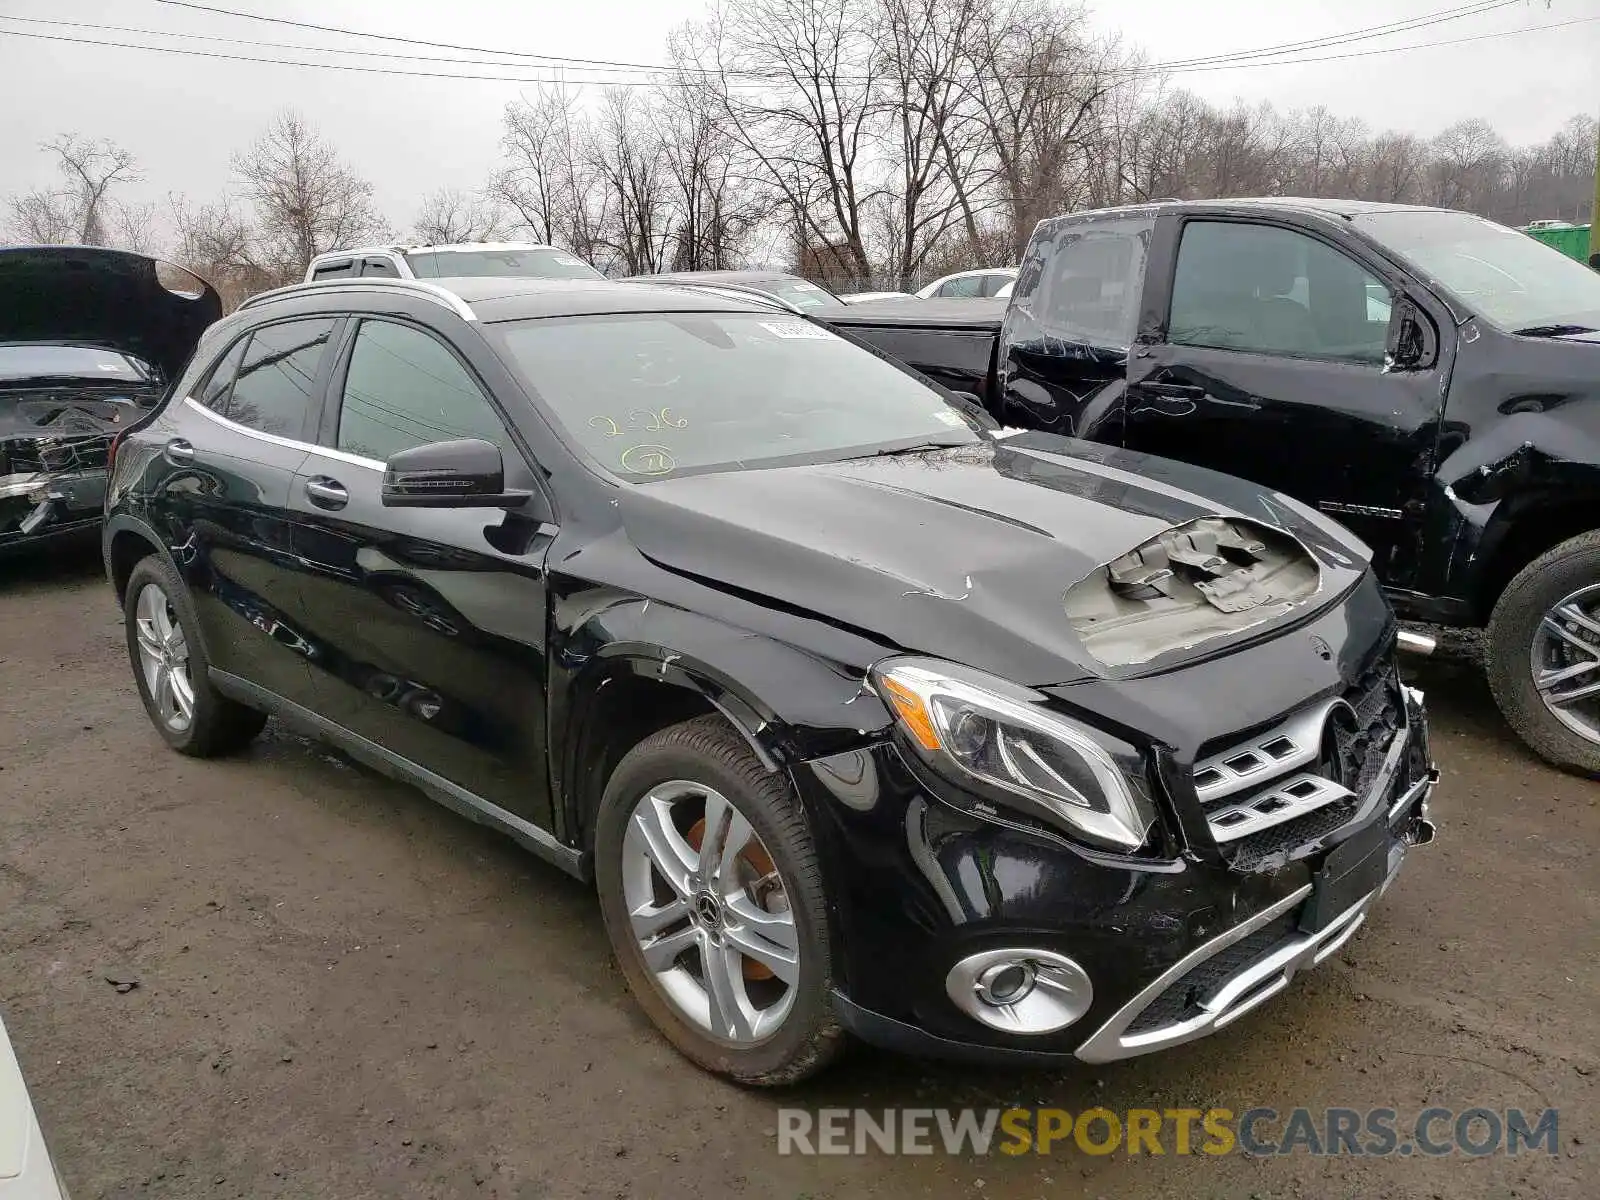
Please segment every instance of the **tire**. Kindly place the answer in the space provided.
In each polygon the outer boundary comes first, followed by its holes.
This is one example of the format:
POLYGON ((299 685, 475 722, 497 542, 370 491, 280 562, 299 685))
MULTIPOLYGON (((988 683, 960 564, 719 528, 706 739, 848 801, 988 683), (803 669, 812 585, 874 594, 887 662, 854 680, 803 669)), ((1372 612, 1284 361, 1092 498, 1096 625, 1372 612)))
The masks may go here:
MULTIPOLYGON (((643 740, 623 758, 607 783, 596 820, 595 870, 604 924, 628 986, 651 1020, 682 1054, 707 1070, 748 1085, 782 1087, 822 1071, 843 1047, 844 1035, 831 1009, 831 929, 824 887, 812 840, 798 801, 784 776, 767 772, 738 733, 717 715, 676 724, 643 740), (792 984, 735 948, 751 944, 751 926, 741 920, 759 894, 733 880, 706 881, 698 875, 679 877, 683 887, 668 888, 660 854, 642 856, 644 820, 692 820, 699 798, 705 814, 721 818, 723 800, 746 822, 756 839, 734 846, 736 819, 729 818, 726 853, 715 855, 743 878, 758 872, 765 883, 776 875, 786 909, 770 891, 762 901, 761 920, 788 917, 799 963, 783 964, 792 984), (638 912, 639 880, 648 877, 661 908, 683 902, 686 916, 652 936, 657 947, 687 934, 686 947, 661 976, 649 963, 629 910, 638 912), (737 967, 718 978, 733 978, 739 994, 751 1001, 789 989, 743 1030, 723 1036, 713 1031, 718 1012, 707 972, 708 952, 737 967), (731 894, 721 917, 706 917, 689 896, 716 907, 731 894), (686 998, 704 1003, 709 1011, 695 1017, 686 998), (711 789, 717 800, 696 797, 695 788, 711 789), (725 936, 728 950, 707 941, 725 936), (759 1027, 766 1020, 777 1021, 770 1031, 759 1027)), ((680 831, 685 859, 668 869, 701 871, 699 849, 706 845, 708 823, 704 814, 698 823, 680 831)))
MULTIPOLYGON (((1526 566, 1510 583, 1497 601, 1488 629, 1485 656, 1489 683, 1498 706, 1512 728, 1535 753, 1562 770, 1600 778, 1600 694, 1586 706, 1567 710, 1580 721, 1592 711, 1598 737, 1589 738, 1553 713, 1534 683, 1535 637, 1545 637, 1543 619, 1557 604, 1593 586, 1595 603, 1600 603, 1600 531, 1591 531, 1559 544, 1526 566)), ((1583 660, 1582 650, 1563 651, 1583 660)), ((1579 626, 1579 635, 1600 638, 1579 626)), ((1600 669, 1594 670, 1593 682, 1600 683, 1600 669)), ((1594 657, 1600 659, 1599 643, 1594 657)))
POLYGON ((223 696, 209 681, 208 663, 196 632, 198 625, 187 587, 169 564, 156 554, 138 561, 130 574, 123 604, 126 643, 139 695, 152 724, 174 750, 203 759, 240 751, 261 732, 267 715, 223 696), (141 623, 146 633, 165 634, 164 642, 173 650, 167 672, 169 679, 181 662, 180 680, 188 686, 187 714, 177 686, 160 686, 158 669, 157 695, 152 691, 151 668, 141 648, 141 623), (163 618, 159 613, 158 598, 165 601, 163 618))

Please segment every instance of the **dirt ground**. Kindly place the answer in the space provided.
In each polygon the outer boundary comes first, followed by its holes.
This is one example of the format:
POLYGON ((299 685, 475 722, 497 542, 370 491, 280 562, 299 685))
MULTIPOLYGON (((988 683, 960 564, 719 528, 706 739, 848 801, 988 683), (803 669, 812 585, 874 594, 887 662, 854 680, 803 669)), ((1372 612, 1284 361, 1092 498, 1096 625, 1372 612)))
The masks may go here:
POLYGON ((1481 678, 1462 661, 1429 661, 1410 673, 1428 694, 1444 781, 1435 806, 1441 840, 1414 853, 1398 885, 1346 949, 1225 1033, 1170 1053, 1116 1065, 1032 1075, 927 1064, 861 1049, 821 1081, 783 1096, 743 1092, 698 1073, 655 1036, 626 995, 586 889, 490 833, 274 725, 247 757, 203 764, 166 751, 135 701, 117 613, 93 553, 0 564, 0 1003, 53 1152, 75 1200, 96 1197, 773 1197, 1311 1197, 1600 1197, 1596 1110, 1600 1084, 1599 785, 1559 775, 1531 760, 1499 723, 1481 678), (1081 1108, 1294 1106, 1560 1108, 1560 1153, 1478 1158, 1098 1158, 1070 1149, 1042 1158, 779 1157, 775 1136, 777 1106, 1006 1106, 1015 1103, 1081 1108))

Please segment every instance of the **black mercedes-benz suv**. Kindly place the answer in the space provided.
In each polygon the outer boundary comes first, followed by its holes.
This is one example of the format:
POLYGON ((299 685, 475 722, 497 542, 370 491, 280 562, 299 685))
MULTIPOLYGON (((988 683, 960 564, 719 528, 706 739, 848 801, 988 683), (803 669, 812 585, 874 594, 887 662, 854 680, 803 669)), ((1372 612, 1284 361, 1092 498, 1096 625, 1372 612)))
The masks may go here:
POLYGON ((698 1064, 750 1083, 785 1083, 822 1067, 847 1033, 911 1050, 1025 1062, 1113 1060, 1181 1043, 1227 1025, 1347 940, 1394 878, 1409 847, 1432 837, 1425 809, 1434 778, 1420 696, 1396 677, 1394 623, 1358 541, 1287 496, 1187 466, 1038 433, 1006 436, 925 380, 774 302, 647 285, 484 279, 436 283, 366 279, 295 287, 257 298, 209 330, 164 406, 113 447, 104 547, 138 688, 157 730, 177 750, 201 757, 242 749, 271 714, 293 721, 597 885, 607 930, 632 991, 664 1033, 698 1064))

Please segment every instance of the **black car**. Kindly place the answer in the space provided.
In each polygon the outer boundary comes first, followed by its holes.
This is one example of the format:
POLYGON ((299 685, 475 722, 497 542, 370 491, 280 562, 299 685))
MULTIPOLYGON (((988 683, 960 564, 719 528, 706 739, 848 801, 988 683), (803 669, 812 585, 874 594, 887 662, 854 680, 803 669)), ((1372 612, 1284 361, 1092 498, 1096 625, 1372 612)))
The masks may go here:
POLYGON ((807 312, 818 311, 837 312, 849 309, 844 301, 824 286, 787 273, 753 270, 708 270, 664 273, 631 277, 630 282, 655 283, 717 289, 735 293, 751 293, 773 297, 789 307, 807 312))
POLYGON ((146 414, 190 355, 204 329, 221 315, 220 298, 207 284, 179 268, 135 253, 90 247, 37 246, 0 248, 0 553, 88 530, 99 524, 103 504, 106 454, 113 438, 146 414))
POLYGON ((847 1032, 904 1049, 1026 1062, 1116 1059, 1184 1042, 1227 1024, 1347 939, 1395 876, 1408 846, 1427 840, 1432 769, 1421 698, 1395 675, 1395 624, 1361 547, 1325 518, 1284 496, 1191 467, 1038 433, 1002 439, 909 371, 770 303, 634 284, 485 280, 316 283, 262 296, 212 328, 162 410, 117 445, 104 546, 139 691, 158 731, 176 750, 202 757, 242 748, 272 713, 290 719, 597 885, 607 930, 634 994, 666 1035, 696 1063, 751 1083, 790 1082, 824 1066, 847 1032))

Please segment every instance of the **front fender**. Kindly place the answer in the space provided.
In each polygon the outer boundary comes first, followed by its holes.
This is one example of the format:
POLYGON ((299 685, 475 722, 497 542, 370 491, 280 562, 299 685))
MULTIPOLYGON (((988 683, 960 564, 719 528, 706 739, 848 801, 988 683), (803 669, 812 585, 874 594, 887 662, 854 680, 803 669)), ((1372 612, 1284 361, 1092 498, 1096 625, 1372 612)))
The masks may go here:
POLYGON ((743 630, 709 617, 644 598, 618 598, 560 635, 558 676, 552 688, 552 708, 571 727, 579 723, 604 682, 622 673, 646 677, 699 694, 729 717, 772 769, 843 751, 884 733, 892 722, 889 713, 860 673, 773 638, 743 630))

